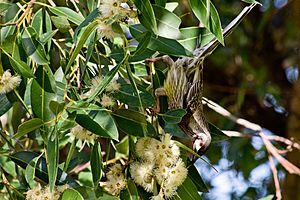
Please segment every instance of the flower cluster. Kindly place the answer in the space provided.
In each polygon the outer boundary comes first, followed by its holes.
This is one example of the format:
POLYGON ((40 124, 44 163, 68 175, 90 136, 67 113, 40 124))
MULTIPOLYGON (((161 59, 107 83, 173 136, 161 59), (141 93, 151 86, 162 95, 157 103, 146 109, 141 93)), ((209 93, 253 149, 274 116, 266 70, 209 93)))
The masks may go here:
POLYGON ((70 187, 68 185, 56 186, 54 187, 54 191, 52 192, 51 193, 49 187, 45 187, 43 188, 39 185, 35 188, 31 189, 26 192, 26 200, 46 200, 44 199, 51 200, 56 200, 60 199, 61 193, 63 193, 63 191, 70 187))
POLYGON ((168 199, 175 195, 178 187, 183 183, 187 176, 187 169, 184 163, 180 158, 180 151, 178 147, 171 139, 171 135, 165 134, 160 141, 152 138, 145 138, 139 139, 136 145, 136 154, 140 157, 141 161, 137 161, 130 165, 130 172, 132 177, 137 184, 143 187, 146 191, 150 192, 154 192, 154 182, 157 182, 160 186, 160 191, 158 195, 153 197, 152 199, 163 199, 164 197, 168 199))
POLYGON ((105 182, 104 189, 111 194, 117 196, 119 196, 120 192, 126 187, 127 183, 127 181, 122 171, 122 166, 119 164, 114 164, 110 169, 110 171, 106 174, 107 178, 107 181, 105 182))
POLYGON ((18 87, 21 81, 21 80, 20 76, 16 75, 11 75, 10 71, 8 70, 6 70, 2 75, 0 78, 0 94, 4 94, 9 92, 13 90, 17 87, 18 87))
MULTIPOLYGON (((112 107, 115 103, 115 102, 111 96, 109 94, 119 90, 121 86, 114 78, 106 87, 105 90, 106 94, 103 94, 101 97, 101 98, 100 102, 103 107, 112 107)), ((92 94, 95 90, 98 85, 103 81, 103 77, 99 76, 95 76, 91 81, 91 85, 90 90, 86 93, 80 96, 83 98, 86 98, 92 94)))
POLYGON ((130 17, 131 18, 135 18, 137 15, 136 11, 129 9, 128 10, 129 6, 126 4, 127 0, 108 0, 101 2, 99 9, 100 13, 101 13, 101 17, 98 21, 98 26, 97 31, 101 36, 111 40, 115 37, 118 35, 113 31, 112 24, 117 20, 130 17))
POLYGON ((90 142, 97 138, 98 136, 94 134, 86 129, 79 125, 77 125, 71 129, 71 133, 76 137, 74 138, 81 139, 79 140, 90 142))

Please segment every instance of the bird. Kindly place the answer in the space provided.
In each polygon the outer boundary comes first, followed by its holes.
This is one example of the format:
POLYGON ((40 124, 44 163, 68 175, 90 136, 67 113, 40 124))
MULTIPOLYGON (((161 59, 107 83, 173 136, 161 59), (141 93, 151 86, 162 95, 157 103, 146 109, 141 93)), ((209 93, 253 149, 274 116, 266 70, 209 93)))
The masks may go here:
MULTIPOLYGON (((171 57, 166 55, 149 59, 146 62, 154 62, 161 60, 169 66, 169 68, 163 87, 155 89, 155 96, 167 96, 168 102, 168 110, 179 109, 185 109, 186 113, 178 125, 186 135, 191 138, 191 145, 194 151, 199 155, 203 155, 208 149, 211 143, 212 139, 207 121, 204 114, 202 101, 203 93, 203 68, 205 58, 215 50, 220 43, 217 39, 214 39, 204 46, 196 48, 193 53, 193 57, 186 57, 180 58, 175 61, 173 61, 171 57)), ((242 10, 239 15, 226 26, 222 32, 225 39, 232 31, 253 8, 258 3, 253 3, 242 10)))

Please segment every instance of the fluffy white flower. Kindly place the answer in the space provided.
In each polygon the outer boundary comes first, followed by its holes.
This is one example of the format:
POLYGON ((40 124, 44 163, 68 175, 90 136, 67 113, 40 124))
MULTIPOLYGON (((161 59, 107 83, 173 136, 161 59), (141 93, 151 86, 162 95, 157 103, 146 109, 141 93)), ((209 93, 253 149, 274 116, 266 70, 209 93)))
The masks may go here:
POLYGON ((113 16, 118 14, 123 8, 121 6, 122 1, 120 0, 104 0, 106 1, 102 1, 101 5, 100 3, 100 7, 99 9, 103 18, 109 18, 113 16))
POLYGON ((111 92, 118 91, 119 90, 121 86, 116 80, 112 80, 107 86, 106 89, 105 87, 106 92, 111 92))
POLYGON ((97 138, 98 136, 96 135, 84 128, 79 125, 77 125, 71 129, 71 133, 75 136, 75 138, 82 140, 83 141, 87 140, 86 141, 90 142, 97 138))
POLYGON ((14 75, 12 76, 9 70, 6 70, 2 75, 0 78, 0 94, 2 94, 7 93, 13 90, 17 87, 18 87, 21 81, 21 80, 20 76, 16 75, 14 75))
POLYGON ((144 188, 146 191, 151 192, 153 191, 153 181, 154 183, 153 175, 152 171, 154 166, 150 163, 144 163, 136 162, 131 164, 130 169, 131 176, 136 183, 144 188))
POLYGON ((100 20, 98 20, 97 32, 103 37, 104 37, 111 40, 118 35, 114 32, 112 28, 111 24, 108 24, 100 20))
POLYGON ((173 187, 176 188, 182 184, 186 178, 188 173, 188 171, 181 159, 178 159, 174 166, 172 166, 169 170, 168 176, 166 178, 165 182, 164 186, 165 185, 171 188, 173 187))
POLYGON ((101 102, 100 102, 103 107, 112 107, 115 103, 112 98, 105 94, 104 93, 101 99, 101 102))
POLYGON ((29 190, 25 193, 26 195, 26 200, 37 200, 42 199, 43 193, 42 189, 40 185, 36 186, 38 187, 29 190))
POLYGON ((107 181, 105 182, 104 189, 111 194, 116 195, 114 196, 119 196, 120 192, 126 187, 127 183, 127 181, 123 173, 122 172, 122 168, 120 164, 116 164, 111 167, 109 172, 105 175, 107 175, 107 181))
POLYGON ((139 157, 146 161, 152 162, 155 161, 156 157, 156 152, 154 148, 156 146, 160 143, 158 140, 152 138, 146 137, 139 139, 137 143, 136 144, 136 152, 139 157))

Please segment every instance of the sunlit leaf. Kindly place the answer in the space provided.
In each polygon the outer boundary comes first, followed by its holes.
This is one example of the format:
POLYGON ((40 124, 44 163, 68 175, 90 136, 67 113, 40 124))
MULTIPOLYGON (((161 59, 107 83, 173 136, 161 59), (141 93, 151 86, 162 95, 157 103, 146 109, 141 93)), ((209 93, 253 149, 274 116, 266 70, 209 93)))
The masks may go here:
POLYGON ((75 24, 78 25, 84 21, 84 17, 81 14, 74 11, 69 8, 65 7, 48 7, 50 11, 54 14, 55 14, 60 17, 68 17, 66 18, 75 24))
POLYGON ((219 42, 224 45, 224 41, 220 19, 217 11, 213 4, 209 1, 201 0, 189 0, 190 5, 194 13, 198 19, 204 26, 206 28, 215 35, 219 42))
POLYGON ((179 17, 173 13, 169 11, 163 7, 157 5, 153 5, 153 7, 156 19, 157 27, 157 34, 160 36, 167 38, 175 39, 179 39, 181 34, 179 30, 179 27, 181 23, 181 21, 179 17))
POLYGON ((74 189, 73 188, 69 188, 65 190, 62 194, 60 199, 63 200, 84 200, 84 199, 80 193, 74 189))

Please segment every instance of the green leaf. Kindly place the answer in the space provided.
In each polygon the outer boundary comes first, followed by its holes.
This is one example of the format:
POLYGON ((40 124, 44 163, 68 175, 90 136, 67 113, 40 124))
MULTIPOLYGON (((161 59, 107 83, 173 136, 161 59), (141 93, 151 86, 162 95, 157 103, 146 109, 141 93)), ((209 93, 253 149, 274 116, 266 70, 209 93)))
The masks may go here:
POLYGON ((86 113, 79 112, 76 117, 76 122, 88 130, 100 136, 113 139, 118 141, 118 137, 119 137, 117 128, 113 118, 107 110, 92 110, 88 113, 84 112, 86 113))
POLYGON ((74 35, 74 41, 77 42, 77 39, 79 31, 83 29, 85 27, 91 22, 94 21, 98 16, 99 18, 100 12, 98 8, 97 8, 93 10, 84 20, 75 30, 74 35))
POLYGON ((175 39, 179 39, 180 35, 179 27, 181 23, 181 21, 179 17, 173 13, 169 11, 163 7, 157 5, 153 5, 153 7, 156 19, 157 27, 157 35, 167 38, 175 39))
POLYGON ((166 133, 169 133, 174 136, 180 138, 188 140, 189 140, 193 139, 184 132, 182 130, 178 125, 179 124, 170 123, 166 123, 164 128, 166 133))
POLYGON ((208 121, 209 131, 212 137, 212 142, 218 142, 216 141, 226 140, 230 138, 217 127, 213 124, 209 122, 208 121))
POLYGON ((25 170, 25 178, 27 182, 30 186, 30 187, 34 187, 35 186, 34 182, 35 174, 36 163, 37 163, 39 157, 37 157, 33 158, 30 162, 30 164, 28 164, 25 170))
POLYGON ((203 192, 208 192, 208 189, 206 185, 203 180, 198 171, 194 165, 191 165, 188 169, 188 176, 193 182, 197 188, 198 191, 203 192))
MULTIPOLYGON (((52 29, 52 25, 51 18, 47 11, 45 9, 45 25, 46 33, 44 35, 53 31, 52 29)), ((51 48, 51 42, 52 42, 50 38, 48 41, 47 48, 48 46, 47 51, 48 52, 49 52, 51 48)), ((43 36, 43 35, 39 37, 41 43, 43 44, 43 39, 42 41, 43 36)), ((56 32, 59 30, 55 30, 56 32)))
POLYGON ((95 21, 91 23, 86 27, 86 28, 81 36, 79 41, 78 41, 74 50, 72 53, 68 63, 65 70, 67 72, 75 60, 79 53, 83 47, 86 41, 92 33, 96 28, 99 22, 95 21))
POLYGON ((52 30, 50 31, 45 33, 41 35, 40 36, 38 39, 41 44, 44 45, 48 42, 52 40, 51 39, 58 31, 59 30, 54 30, 52 31, 52 30))
POLYGON ((121 154, 128 155, 129 153, 129 141, 128 136, 125 136, 120 142, 115 145, 116 149, 118 153, 123 153, 121 154))
POLYGON ((176 124, 180 123, 182 119, 185 115, 187 113, 186 110, 182 109, 173 109, 175 110, 171 110, 163 114, 161 114, 165 122, 172 124, 176 124))
POLYGON ((84 21, 84 17, 80 14, 74 11, 69 8, 65 7, 48 7, 50 11, 51 12, 59 17, 65 17, 70 21, 77 25, 79 25, 84 21))
POLYGON ((44 124, 42 120, 38 118, 35 118, 31 119, 25 122, 20 125, 19 125, 16 135, 13 137, 18 138, 24 136, 26 134, 39 128, 44 124))
POLYGON ((121 62, 105 75, 105 76, 101 82, 95 89, 95 90, 91 96, 89 97, 87 101, 89 102, 94 101, 95 98, 104 91, 106 86, 107 86, 117 73, 119 69, 122 65, 123 63, 127 58, 128 57, 124 57, 124 58, 121 62))
POLYGON ((132 180, 132 179, 129 178, 127 181, 127 185, 126 189, 122 191, 120 197, 121 199, 132 200, 139 200, 139 197, 137 188, 135 184, 132 180))
POLYGON ((40 9, 36 12, 32 18, 32 22, 31 24, 33 28, 34 28, 38 35, 38 36, 42 35, 43 31, 43 10, 42 8, 40 9))
POLYGON ((24 62, 15 57, 15 58, 3 50, 4 53, 9 57, 11 64, 14 69, 15 70, 21 75, 27 78, 33 78, 35 77, 32 72, 29 66, 24 62))
MULTIPOLYGON (((19 166, 24 169, 26 169, 27 165, 30 164, 31 160, 39 156, 37 153, 28 151, 20 151, 9 155, 9 158, 19 166)), ((48 176, 47 163, 45 158, 44 157, 40 157, 36 163, 35 172, 35 176, 46 183, 48 183, 48 176)), ((78 186, 77 182, 71 177, 68 174, 64 172, 59 168, 58 169, 58 170, 56 182, 58 184, 68 184, 71 186, 78 186)))
POLYGON ((163 7, 165 7, 167 0, 155 0, 155 3, 160 6, 163 7))
POLYGON ((44 66, 39 66, 36 73, 37 79, 33 80, 31 87, 31 103, 32 109, 34 113, 37 117, 41 119, 45 122, 50 121, 53 117, 53 115, 50 109, 49 104, 51 101, 56 99, 57 98, 55 94, 52 91, 51 81, 49 80, 52 80, 51 76, 53 76, 52 72, 47 70, 44 66))
POLYGON ((12 105, 8 99, 5 94, 0 94, 0 117, 8 111, 12 106, 12 105))
POLYGON ((140 12, 139 13, 139 19, 141 23, 145 27, 150 31, 153 31, 156 35, 157 33, 157 26, 155 18, 155 15, 151 4, 149 0, 133 0, 134 3, 137 8, 140 12))
POLYGON ((178 7, 179 3, 177 2, 168 2, 167 4, 166 2, 165 8, 171 12, 172 12, 178 7))
POLYGON ((51 16, 51 19, 54 25, 57 29, 59 29, 60 32, 64 33, 68 32, 68 31, 71 27, 70 23, 69 22, 67 17, 53 16, 51 16))
POLYGON ((46 57, 46 55, 45 51, 41 45, 39 44, 36 45, 35 43, 37 43, 34 38, 36 34, 34 28, 30 27, 26 27, 23 32, 21 37, 22 39, 22 44, 25 51, 28 56, 39 65, 45 65, 49 63, 46 57))
POLYGON ((224 41, 220 19, 217 11, 213 4, 209 1, 201 0, 189 0, 189 1, 191 8, 195 15, 198 19, 204 26, 206 28, 212 33, 214 34, 220 43, 224 45, 224 41))
MULTIPOLYGON (((191 55, 191 52, 189 52, 177 41, 172 39, 161 37, 160 36, 156 37, 152 36, 150 42, 148 46, 149 49, 155 51, 159 51, 160 53, 177 56, 184 56, 191 55)), ((139 41, 143 40, 144 39, 140 36, 146 31, 145 29, 142 25, 138 24, 139 25, 133 25, 129 27, 131 33, 136 40, 139 41)))
POLYGON ((65 107, 65 103, 64 102, 60 103, 56 101, 51 100, 49 104, 49 107, 53 114, 57 116, 57 115, 63 111, 65 107))
POLYGON ((59 144, 57 131, 55 126, 54 128, 48 139, 47 150, 48 171, 49 183, 49 187, 51 192, 53 192, 57 176, 58 169, 59 155, 59 144))
POLYGON ((94 187, 97 187, 102 176, 102 162, 101 147, 99 143, 97 142, 96 141, 92 148, 90 163, 91 161, 91 168, 93 179, 94 187))
POLYGON ((62 194, 60 199, 63 200, 84 200, 84 199, 80 193, 76 190, 72 188, 69 188, 65 190, 62 194))
POLYGON ((145 135, 145 131, 147 126, 147 122, 145 117, 142 113, 135 111, 127 109, 119 109, 112 113, 113 114, 119 128, 126 133, 130 135, 138 136, 142 137, 145 135))
MULTIPOLYGON (((113 96, 116 100, 117 99, 126 104, 133 107, 139 107, 140 105, 139 99, 135 93, 133 88, 132 85, 128 84, 123 84, 125 85, 121 85, 121 87, 119 91, 114 93, 113 96)), ((151 107, 153 107, 155 104, 155 99, 150 93, 145 90, 141 88, 139 88, 139 95, 141 99, 142 104, 144 108, 151 107)))
POLYGON ((143 40, 141 40, 136 49, 136 50, 132 56, 139 55, 139 54, 143 54, 147 48, 148 45, 150 41, 152 35, 151 32, 148 31, 142 34, 143 40))
POLYGON ((188 176, 182 185, 178 187, 177 192, 178 196, 182 199, 195 200, 200 200, 202 199, 198 193, 198 192, 197 188, 193 182, 188 176))
POLYGON ((201 35, 201 28, 197 27, 189 27, 185 28, 181 28, 180 30, 181 34, 181 38, 178 41, 183 47, 191 52, 193 52, 198 45, 199 44, 199 40, 201 35))

